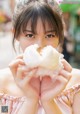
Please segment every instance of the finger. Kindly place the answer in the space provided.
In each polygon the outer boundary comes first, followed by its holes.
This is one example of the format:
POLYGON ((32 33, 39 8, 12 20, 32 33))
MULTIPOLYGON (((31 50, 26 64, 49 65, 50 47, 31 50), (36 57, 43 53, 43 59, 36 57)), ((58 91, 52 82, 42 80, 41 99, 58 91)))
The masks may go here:
POLYGON ((23 80, 24 83, 28 82, 32 79, 31 78, 36 76, 37 69, 33 69, 33 70, 26 74, 25 78, 23 80))
POLYGON ((48 76, 44 76, 46 77, 42 77, 41 84, 41 93, 45 91, 46 91, 46 87, 48 90, 51 86, 52 88, 52 79, 48 76))
MULTIPOLYGON (((27 75, 28 72, 28 74, 34 70, 37 70, 38 68, 39 67, 31 68, 27 66, 22 66, 22 70, 23 68, 25 70, 24 74, 27 75)), ((35 75, 35 77, 36 77, 36 76, 35 75)))
POLYGON ((20 65, 17 70, 17 77, 18 79, 22 79, 26 76, 28 75, 29 76, 33 75, 33 70, 35 69, 32 69, 26 66, 20 65))
POLYGON ((29 83, 31 86, 32 87, 39 93, 40 91, 40 77, 32 77, 29 83))
POLYGON ((9 67, 14 76, 16 75, 17 69, 19 65, 25 65, 24 61, 21 59, 18 59, 14 60, 11 64, 10 62, 9 67))
POLYGON ((61 70, 60 72, 60 76, 61 75, 68 80, 70 80, 71 76, 72 76, 71 73, 64 70, 61 70))
POLYGON ((72 70, 72 68, 70 64, 64 59, 63 58, 62 62, 65 70, 69 72, 73 71, 72 70))
POLYGON ((61 75, 58 75, 60 76, 56 79, 55 84, 58 85, 59 85, 59 88, 61 84, 62 88, 63 89, 64 89, 68 82, 68 80, 61 75))
MULTIPOLYGON (((62 90, 64 90, 65 86, 66 86, 67 82, 69 82, 63 76, 60 75, 59 77, 56 78, 56 80, 51 85, 48 83, 48 84, 47 83, 45 87, 44 86, 41 88, 41 95, 43 99, 46 99, 48 95, 48 98, 50 99, 52 96, 53 98, 56 97, 59 93, 61 93, 62 90), (46 92, 46 90, 49 90, 49 96, 48 93, 46 92), (50 85, 50 87, 48 87, 50 85), (44 97, 44 96, 46 96, 44 97), (46 87, 46 88, 45 88, 46 87), (44 95, 45 94, 45 95, 44 95)), ((46 82, 46 79, 45 79, 46 82)), ((51 81, 50 81, 51 84, 51 81)), ((49 79, 47 78, 47 79, 49 79)), ((44 84, 44 83, 43 83, 44 84)))
POLYGON ((22 79, 23 79, 25 75, 25 72, 27 72, 27 67, 25 66, 20 65, 17 69, 17 77, 15 78, 22 79))
POLYGON ((16 59, 23 59, 23 54, 22 54, 18 56, 17 55, 16 59))
POLYGON ((42 77, 42 78, 41 82, 45 84, 49 83, 50 81, 51 83, 51 77, 49 76, 46 76, 42 77))

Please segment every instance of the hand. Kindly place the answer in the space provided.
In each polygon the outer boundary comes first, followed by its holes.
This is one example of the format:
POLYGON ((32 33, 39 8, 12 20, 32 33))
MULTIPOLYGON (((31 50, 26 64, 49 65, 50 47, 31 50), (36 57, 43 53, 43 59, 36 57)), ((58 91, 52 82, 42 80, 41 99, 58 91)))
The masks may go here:
POLYGON ((20 89, 21 87, 21 89, 28 98, 33 99, 38 99, 39 97, 40 86, 40 82, 39 78, 35 77, 37 69, 38 68, 35 68, 31 69, 26 66, 25 65, 24 61, 23 60, 23 56, 22 55, 18 57, 9 65, 9 66, 14 78, 14 79, 16 83, 19 87, 20 89))
POLYGON ((60 71, 59 75, 58 75, 54 77, 53 76, 53 80, 52 78, 48 76, 44 76, 42 79, 41 86, 41 102, 47 101, 54 98, 60 94, 65 88, 71 77, 71 73, 70 73, 72 69, 72 67, 68 64, 70 63, 67 63, 64 59, 63 62, 64 69, 60 71))

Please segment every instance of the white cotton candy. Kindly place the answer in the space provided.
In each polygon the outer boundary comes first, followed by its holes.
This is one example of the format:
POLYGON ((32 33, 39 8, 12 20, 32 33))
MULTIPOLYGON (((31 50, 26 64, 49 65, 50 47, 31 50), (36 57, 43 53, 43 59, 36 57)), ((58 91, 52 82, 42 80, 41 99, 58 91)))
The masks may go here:
POLYGON ((28 47, 27 47, 24 53, 23 58, 24 61, 26 65, 32 68, 39 66, 39 65, 41 61, 41 57, 37 50, 39 47, 38 45, 32 45, 28 47))
POLYGON ((58 53, 56 49, 51 46, 47 46, 44 48, 43 49, 41 52, 42 57, 41 66, 45 68, 52 69, 53 70, 57 68, 55 67, 57 67, 59 63, 59 58, 60 54, 59 51, 58 53))
POLYGON ((56 49, 51 46, 48 46, 44 47, 39 53, 38 50, 39 46, 36 44, 34 45, 32 45, 26 48, 25 53, 24 51, 23 59, 26 65, 31 68, 38 67, 39 67, 38 72, 37 70, 37 75, 40 76, 45 76, 46 75, 53 76, 54 74, 58 74, 61 69, 63 68, 63 63, 62 65, 61 61, 63 57, 63 55, 59 53, 56 49))

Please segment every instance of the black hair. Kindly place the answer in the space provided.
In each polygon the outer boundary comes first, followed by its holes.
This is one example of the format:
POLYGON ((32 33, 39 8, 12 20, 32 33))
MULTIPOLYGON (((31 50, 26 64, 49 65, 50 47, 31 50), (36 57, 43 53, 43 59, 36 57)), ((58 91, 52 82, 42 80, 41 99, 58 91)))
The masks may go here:
POLYGON ((64 26, 63 28, 63 23, 62 18, 59 12, 55 11, 55 7, 54 10, 51 6, 50 8, 50 5, 44 2, 40 2, 35 0, 35 2, 31 2, 23 8, 22 9, 21 13, 20 13, 14 16, 18 16, 14 19, 14 31, 15 29, 14 34, 13 44, 14 44, 14 40, 19 37, 20 33, 23 32, 27 25, 30 20, 31 20, 31 28, 33 33, 37 32, 36 31, 37 20, 40 18, 43 24, 44 29, 45 31, 45 25, 46 23, 44 22, 48 22, 49 26, 53 29, 55 29, 56 34, 59 38, 59 43, 63 44, 61 43, 63 43, 64 34, 63 30, 64 26))

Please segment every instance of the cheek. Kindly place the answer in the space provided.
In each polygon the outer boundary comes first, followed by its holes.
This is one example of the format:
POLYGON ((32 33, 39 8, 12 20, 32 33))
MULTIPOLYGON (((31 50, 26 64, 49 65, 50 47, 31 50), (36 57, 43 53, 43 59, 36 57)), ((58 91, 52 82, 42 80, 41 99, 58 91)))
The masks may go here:
POLYGON ((29 46, 35 43, 32 42, 23 40, 20 40, 20 44, 21 48, 23 51, 23 53, 25 49, 29 46))
POLYGON ((54 39, 48 42, 48 45, 50 45, 55 48, 57 48, 59 44, 59 39, 55 38, 57 39, 54 39))
POLYGON ((59 39, 56 39, 56 40, 53 44, 54 47, 57 48, 59 44, 59 39))
POLYGON ((22 48, 23 52, 28 45, 24 42, 20 42, 21 50, 22 48))

